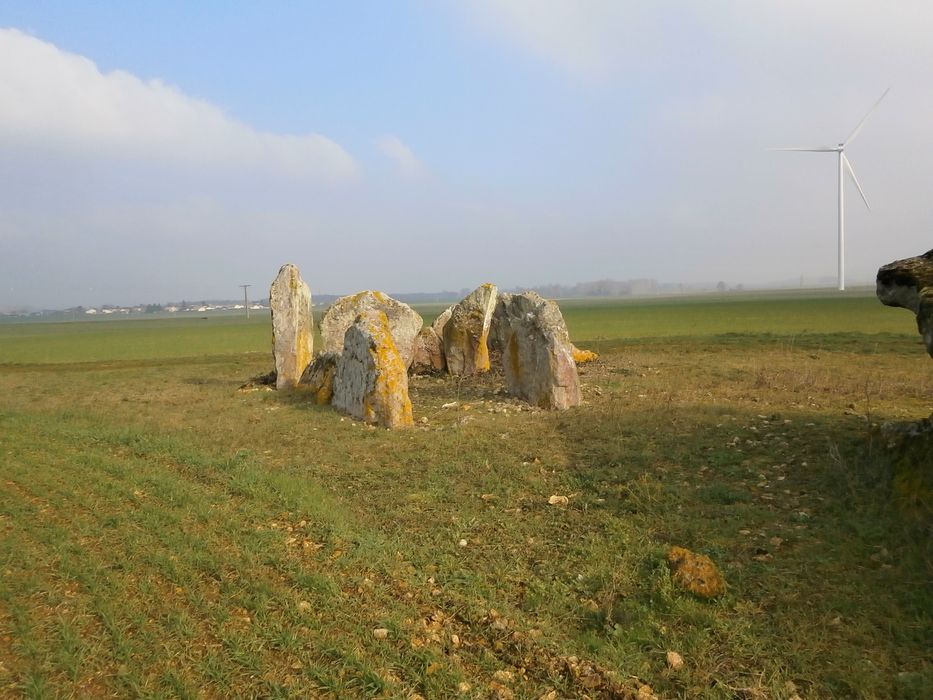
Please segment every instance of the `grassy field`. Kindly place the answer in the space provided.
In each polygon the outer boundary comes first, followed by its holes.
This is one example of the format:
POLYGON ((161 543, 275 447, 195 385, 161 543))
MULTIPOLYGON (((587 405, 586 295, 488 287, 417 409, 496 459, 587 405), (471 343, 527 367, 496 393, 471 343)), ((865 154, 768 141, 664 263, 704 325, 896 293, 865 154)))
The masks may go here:
POLYGON ((908 312, 885 308, 868 296, 788 296, 561 304, 575 342, 603 353, 598 362, 580 368, 586 405, 559 414, 530 410, 505 396, 494 373, 473 381, 417 376, 410 385, 418 427, 396 432, 368 428, 293 393, 238 390, 243 381, 271 368, 269 319, 210 318, 0 325, 0 697, 589 698, 655 696, 666 698, 926 698, 933 695, 933 587, 928 521, 904 518, 890 503, 884 439, 872 426, 884 421, 915 420, 933 413, 933 370, 908 312), (706 602, 674 588, 665 562, 671 544, 711 555, 730 584, 726 596, 706 602), (668 650, 681 654, 685 666, 675 671, 665 662, 668 650), (569 506, 548 505, 550 495, 568 495, 569 506))

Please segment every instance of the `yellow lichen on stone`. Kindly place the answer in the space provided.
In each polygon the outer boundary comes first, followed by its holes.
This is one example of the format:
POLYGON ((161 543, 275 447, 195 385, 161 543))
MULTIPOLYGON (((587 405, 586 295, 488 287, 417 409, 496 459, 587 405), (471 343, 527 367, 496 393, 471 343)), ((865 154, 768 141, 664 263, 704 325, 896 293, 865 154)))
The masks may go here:
POLYGON ((407 388, 407 369, 395 345, 386 314, 382 311, 372 319, 369 330, 375 342, 374 351, 377 374, 372 396, 364 399, 364 420, 371 422, 382 422, 388 427, 401 427, 413 424, 412 407, 407 388), (378 417, 379 412, 375 403, 382 408, 382 421, 378 417))
POLYGON ((313 331, 307 327, 302 327, 297 334, 295 354, 296 354, 296 367, 299 377, 306 367, 311 363, 312 359, 313 338, 311 338, 313 331))
POLYGON ((673 582, 683 589, 705 598, 712 598, 720 595, 725 592, 726 586, 725 580, 718 568, 708 556, 697 554, 685 548, 675 546, 670 549, 667 555, 667 560, 671 569, 673 582))
POLYGON ((574 346, 572 350, 573 360, 577 365, 594 361, 600 356, 597 353, 589 350, 582 350, 574 346))
POLYGON ((484 329, 484 331, 479 338, 475 352, 475 370, 478 372, 486 372, 490 370, 491 366, 489 355, 488 342, 488 329, 484 329))

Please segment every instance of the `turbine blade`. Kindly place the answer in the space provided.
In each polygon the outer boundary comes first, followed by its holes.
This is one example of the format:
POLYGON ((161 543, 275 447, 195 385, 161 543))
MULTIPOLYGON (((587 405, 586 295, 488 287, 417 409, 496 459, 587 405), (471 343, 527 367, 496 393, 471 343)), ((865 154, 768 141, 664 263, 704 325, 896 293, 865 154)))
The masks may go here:
POLYGON ((847 157, 843 154, 842 156, 844 164, 848 172, 856 186, 862 198, 862 199, 869 211, 871 211, 871 208, 863 191, 859 183, 852 167, 847 157))
POLYGON ((768 151, 794 151, 817 152, 835 152, 839 150, 839 148, 834 146, 815 146, 813 147, 799 147, 777 148, 769 148, 768 151))
POLYGON ((848 137, 843 143, 843 146, 848 145, 855 137, 859 132, 869 115, 874 111, 890 90, 889 86, 862 119, 848 137))

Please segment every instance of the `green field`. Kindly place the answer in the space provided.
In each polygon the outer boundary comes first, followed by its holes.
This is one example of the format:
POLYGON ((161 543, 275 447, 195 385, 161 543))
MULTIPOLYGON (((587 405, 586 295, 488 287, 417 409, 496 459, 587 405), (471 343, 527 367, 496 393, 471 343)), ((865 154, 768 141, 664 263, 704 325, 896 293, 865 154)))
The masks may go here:
MULTIPOLYGON (((919 342, 912 315, 905 311, 894 311, 879 304, 873 295, 862 294, 837 297, 824 293, 816 295, 788 294, 765 296, 669 298, 617 301, 569 300, 561 303, 573 340, 593 346, 643 338, 705 338, 738 334, 791 341, 845 344, 853 339, 864 347, 892 341, 895 348, 907 337, 919 342)), ((268 312, 253 314, 251 320, 228 314, 177 318, 97 319, 58 323, 29 322, 0 324, 0 363, 70 363, 115 360, 144 360, 238 354, 254 351, 264 352, 272 346, 268 312)), ((444 304, 417 307, 428 323, 445 308, 444 304)))
POLYGON ((0 324, 0 697, 590 698, 637 697, 690 698, 925 698, 933 696, 933 600, 929 512, 900 511, 890 489, 890 462, 880 422, 917 420, 933 413, 933 363, 923 350, 911 313, 883 307, 869 295, 788 295, 561 303, 575 343, 602 352, 598 362, 581 367, 585 405, 559 414, 531 410, 503 395, 495 372, 472 381, 420 376, 410 382, 417 427, 393 432, 363 426, 295 393, 238 389, 246 380, 271 368, 269 319, 232 317, 0 324), (729 591, 711 602, 680 591, 672 583, 664 555, 673 544, 710 555, 724 571, 729 591), (683 656, 683 668, 669 668, 667 651, 683 656), (550 495, 568 495, 569 506, 548 505, 550 495))

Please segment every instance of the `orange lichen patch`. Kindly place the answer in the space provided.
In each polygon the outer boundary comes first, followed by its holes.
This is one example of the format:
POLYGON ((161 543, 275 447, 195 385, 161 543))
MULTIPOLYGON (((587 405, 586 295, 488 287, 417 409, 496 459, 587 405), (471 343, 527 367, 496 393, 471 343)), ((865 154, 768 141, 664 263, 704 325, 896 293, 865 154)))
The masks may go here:
POLYGON ((582 350, 574 346, 572 348, 572 354, 574 362, 579 365, 585 363, 595 361, 599 356, 597 353, 589 350, 582 350))
POLYGON ((474 361, 475 370, 477 373, 490 371, 491 366, 488 347, 488 329, 485 329, 478 339, 475 350, 474 361))
POLYGON ((685 548, 675 546, 670 549, 667 555, 667 560, 672 572, 672 578, 675 584, 686 590, 704 598, 712 598, 720 595, 725 592, 726 586, 725 580, 718 568, 708 556, 697 554, 685 548))
POLYGON ((395 344, 389 325, 387 316, 383 311, 370 317, 369 333, 374 340, 374 345, 371 351, 377 372, 376 380, 370 395, 364 398, 363 407, 363 419, 368 422, 377 422, 389 427, 401 427, 413 424, 412 405, 408 394, 407 377, 407 369, 395 344))
POLYGON ((295 367, 296 374, 300 378, 302 373, 312 361, 313 349, 313 330, 308 326, 303 326, 298 332, 296 340, 295 367))
POLYGON ((365 290, 352 295, 351 299, 355 302, 358 302, 367 296, 371 296, 379 302, 386 303, 390 298, 384 293, 380 291, 370 290, 365 290))

